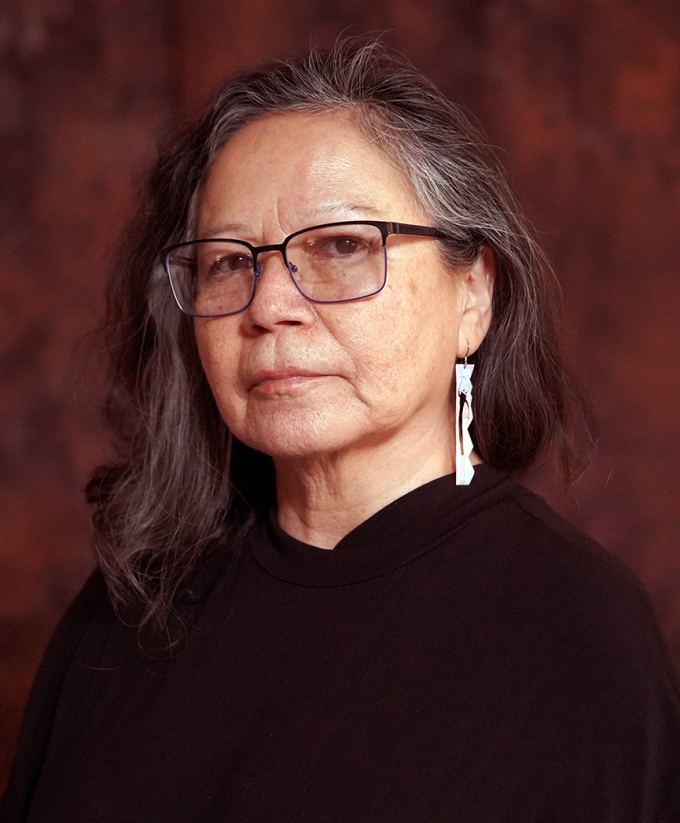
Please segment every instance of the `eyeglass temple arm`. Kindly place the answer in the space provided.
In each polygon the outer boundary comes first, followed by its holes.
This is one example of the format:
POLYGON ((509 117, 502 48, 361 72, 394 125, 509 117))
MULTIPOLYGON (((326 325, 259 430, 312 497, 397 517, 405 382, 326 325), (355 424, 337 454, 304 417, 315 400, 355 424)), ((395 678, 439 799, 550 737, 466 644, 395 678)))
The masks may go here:
POLYGON ((417 225, 393 222, 388 222, 388 229, 390 234, 399 234, 417 236, 426 236, 444 239, 448 236, 444 232, 434 227, 428 227, 417 225))

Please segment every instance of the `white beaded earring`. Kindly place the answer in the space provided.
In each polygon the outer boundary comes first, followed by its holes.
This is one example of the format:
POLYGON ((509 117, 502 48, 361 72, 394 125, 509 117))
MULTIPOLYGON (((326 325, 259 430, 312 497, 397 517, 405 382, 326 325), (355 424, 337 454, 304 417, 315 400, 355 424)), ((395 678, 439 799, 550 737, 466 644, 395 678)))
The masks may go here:
POLYGON ((472 405, 472 385, 471 378, 474 368, 474 364, 468 364, 466 352, 463 364, 456 364, 456 434, 455 438, 456 456, 456 485, 469 485, 474 474, 474 468, 470 459, 473 448, 472 440, 469 432, 469 428, 473 418, 472 405))

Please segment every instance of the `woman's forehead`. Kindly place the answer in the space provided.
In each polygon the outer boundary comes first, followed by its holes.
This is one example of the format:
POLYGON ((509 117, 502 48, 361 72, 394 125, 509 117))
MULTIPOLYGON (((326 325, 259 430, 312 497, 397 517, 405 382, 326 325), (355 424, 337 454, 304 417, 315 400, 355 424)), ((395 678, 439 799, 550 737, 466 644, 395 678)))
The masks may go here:
POLYGON ((368 138, 347 112, 334 110, 320 113, 294 112, 261 117, 240 129, 222 148, 212 165, 201 196, 199 217, 202 229, 241 228, 241 220, 250 225, 251 219, 243 211, 255 212, 265 206, 294 212, 296 220, 320 221, 358 217, 397 220, 423 219, 423 214, 409 180, 377 142, 368 138), (400 213, 389 213, 395 207, 400 213))
POLYGON ((394 160, 392 156, 353 112, 342 109, 330 109, 326 111, 284 112, 260 116, 237 130, 221 148, 213 162, 213 167, 226 164, 233 160, 244 162, 270 163, 270 167, 285 168, 294 163, 313 163, 323 162, 360 168, 369 164, 400 177, 405 177, 403 169, 394 160))

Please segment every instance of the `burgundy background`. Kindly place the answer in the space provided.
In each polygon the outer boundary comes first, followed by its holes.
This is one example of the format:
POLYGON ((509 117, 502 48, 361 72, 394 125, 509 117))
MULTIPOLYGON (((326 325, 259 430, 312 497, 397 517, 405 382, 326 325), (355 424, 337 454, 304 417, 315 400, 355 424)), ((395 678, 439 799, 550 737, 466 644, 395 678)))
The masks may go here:
POLYGON ((96 324, 105 274, 105 256, 131 201, 135 177, 152 156, 156 140, 171 119, 191 113, 222 75, 260 58, 329 43, 340 33, 382 33, 479 119, 503 157, 515 188, 554 263, 564 288, 567 340, 603 421, 600 454, 589 472, 566 500, 541 486, 568 516, 631 565, 651 593, 676 664, 680 667, 680 509, 675 483, 680 473, 678 360, 680 353, 680 8, 674 0, 443 0, 335 0, 327 6, 309 0, 6 0, 0 11, 0 153, 2 187, 0 265, 0 785, 9 762, 22 708, 37 662, 54 624, 90 569, 87 512, 80 492, 90 469, 106 455, 106 443, 96 418, 98 364, 82 337, 96 324))

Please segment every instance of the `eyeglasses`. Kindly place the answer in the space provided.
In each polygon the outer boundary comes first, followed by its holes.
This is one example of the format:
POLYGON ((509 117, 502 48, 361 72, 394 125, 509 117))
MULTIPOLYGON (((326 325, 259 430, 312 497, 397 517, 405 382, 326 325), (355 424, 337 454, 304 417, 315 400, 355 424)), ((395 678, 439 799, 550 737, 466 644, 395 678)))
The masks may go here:
POLYGON ((252 302, 263 267, 257 261, 260 254, 266 252, 280 252, 293 283, 304 297, 315 303, 335 303, 355 301, 375 295, 385 287, 387 273, 386 241, 388 236, 395 234, 446 239, 446 235, 437 228, 392 222, 374 221, 349 221, 319 225, 294 232, 281 243, 259 246, 235 239, 203 239, 181 243, 162 251, 163 266, 168 275, 176 302, 183 312, 193 317, 210 318, 226 316, 244 311, 252 302))

